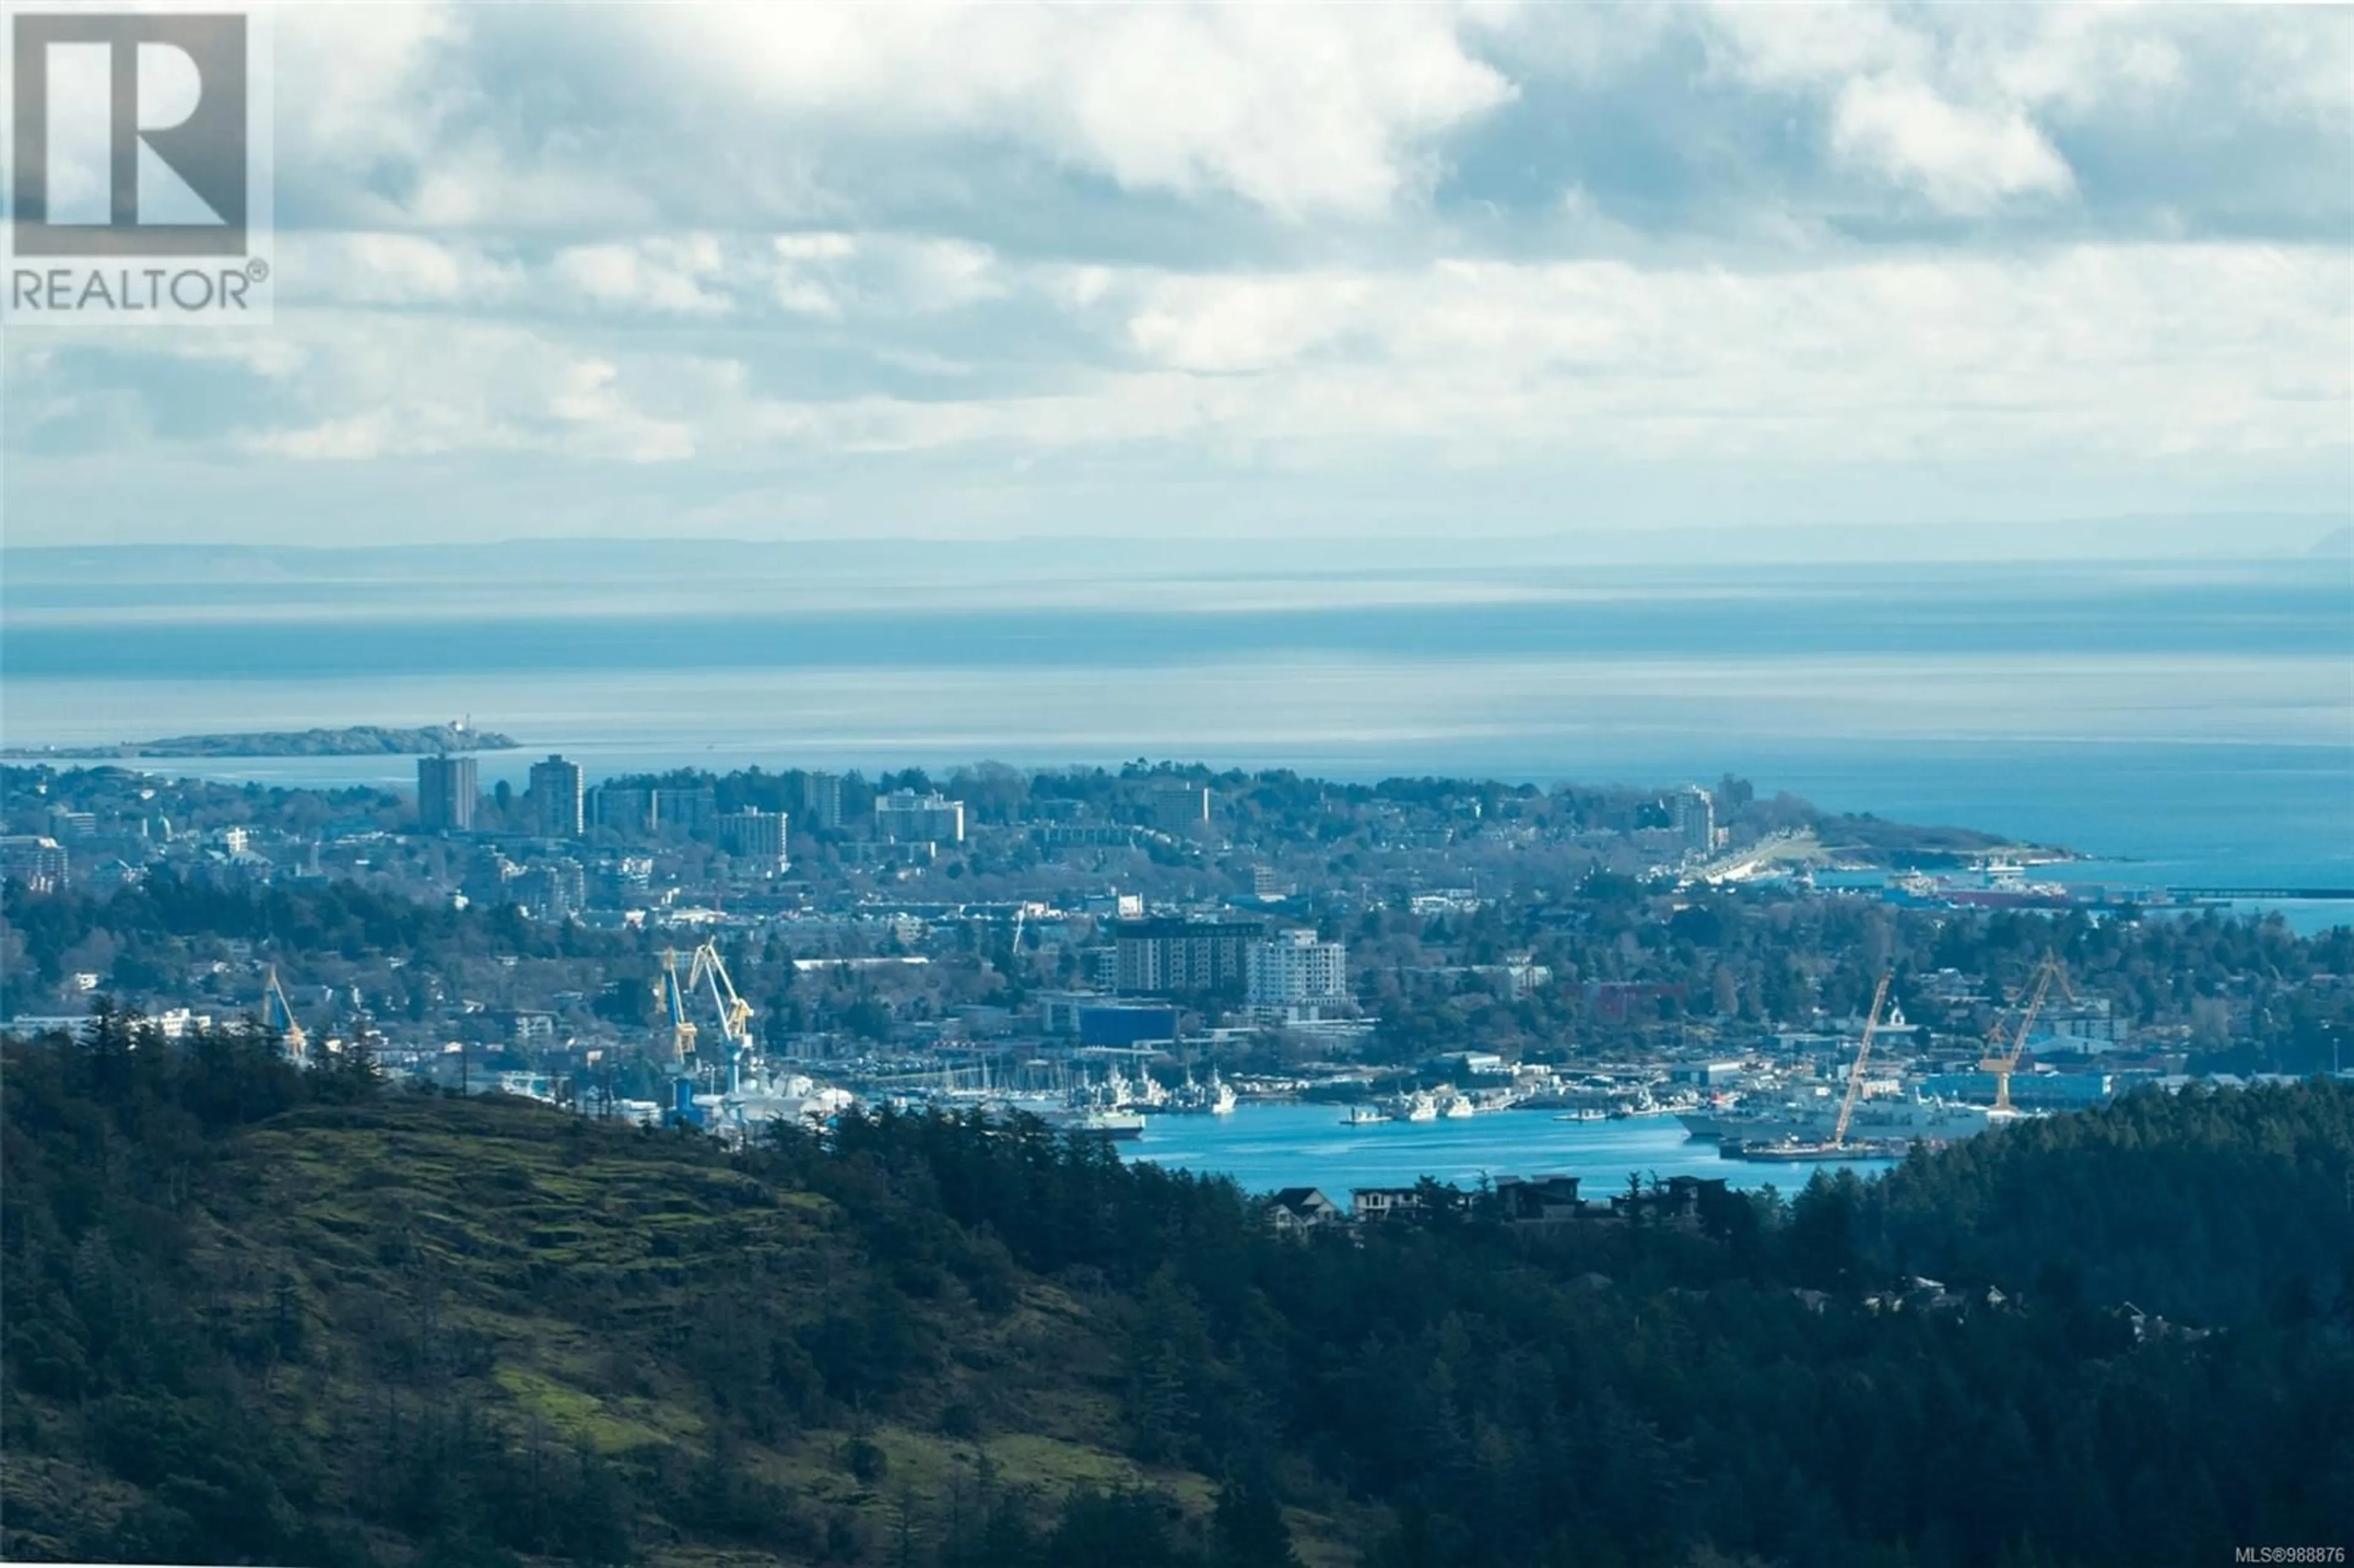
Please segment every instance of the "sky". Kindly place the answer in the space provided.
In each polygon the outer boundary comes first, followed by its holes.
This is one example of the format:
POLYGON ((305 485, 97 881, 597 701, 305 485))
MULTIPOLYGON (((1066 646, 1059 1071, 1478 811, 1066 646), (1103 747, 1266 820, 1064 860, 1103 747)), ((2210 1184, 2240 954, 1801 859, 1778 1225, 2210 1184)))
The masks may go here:
POLYGON ((2250 516, 2346 520, 2354 487, 2354 9, 2195 6, 995 5, 285 5, 273 14, 277 313, 267 329, 7 332, 0 497, 10 546, 127 542, 389 545, 509 538, 1547 538, 1619 530, 1868 530, 1937 546, 1975 526, 2176 515, 2229 542, 2250 516))

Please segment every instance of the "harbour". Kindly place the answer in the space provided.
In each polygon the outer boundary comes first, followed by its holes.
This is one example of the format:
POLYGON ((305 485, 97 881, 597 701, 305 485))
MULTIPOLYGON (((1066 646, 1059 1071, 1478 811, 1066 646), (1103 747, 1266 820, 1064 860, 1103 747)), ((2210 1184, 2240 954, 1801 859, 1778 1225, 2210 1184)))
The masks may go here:
POLYGON ((1339 1196, 1352 1189, 1409 1186, 1425 1175, 1465 1187, 1507 1176, 1574 1175, 1597 1195, 1624 1187, 1628 1175, 1722 1179, 1735 1188, 1796 1188, 1819 1169, 1872 1174, 1894 1165, 1890 1158, 1752 1162, 1727 1157, 1717 1144, 1691 1138, 1672 1115, 1566 1121, 1537 1109, 1419 1121, 1349 1119, 1347 1107, 1327 1104, 1246 1102, 1230 1117, 1149 1118, 1142 1136, 1116 1145, 1126 1159, 1232 1179, 1254 1193, 1311 1185, 1339 1196))

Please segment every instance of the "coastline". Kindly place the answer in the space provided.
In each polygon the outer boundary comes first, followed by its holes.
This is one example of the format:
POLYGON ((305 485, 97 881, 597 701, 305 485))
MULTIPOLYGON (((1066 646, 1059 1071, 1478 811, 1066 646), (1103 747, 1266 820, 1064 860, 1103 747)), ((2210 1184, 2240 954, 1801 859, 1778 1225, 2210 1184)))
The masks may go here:
POLYGON ((290 732, 262 731, 198 734, 96 746, 13 747, 0 749, 0 760, 14 762, 161 762, 199 760, 295 760, 315 758, 406 758, 445 752, 520 750, 520 742, 503 733, 475 730, 462 724, 402 727, 357 725, 290 732))

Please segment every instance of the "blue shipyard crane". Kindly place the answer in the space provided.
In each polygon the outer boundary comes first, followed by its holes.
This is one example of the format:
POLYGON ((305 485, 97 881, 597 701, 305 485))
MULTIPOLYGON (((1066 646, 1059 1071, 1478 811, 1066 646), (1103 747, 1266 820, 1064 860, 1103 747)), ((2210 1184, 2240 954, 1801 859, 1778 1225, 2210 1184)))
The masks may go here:
POLYGON ((754 1010, 739 995, 715 943, 706 940, 684 956, 673 948, 663 951, 658 983, 669 1033, 672 1061, 680 1065, 699 1055, 697 1042, 701 1032, 689 1014, 697 992, 707 995, 722 1038, 727 1043, 731 1090, 740 1086, 741 1071, 753 1048, 750 1023, 754 1010))

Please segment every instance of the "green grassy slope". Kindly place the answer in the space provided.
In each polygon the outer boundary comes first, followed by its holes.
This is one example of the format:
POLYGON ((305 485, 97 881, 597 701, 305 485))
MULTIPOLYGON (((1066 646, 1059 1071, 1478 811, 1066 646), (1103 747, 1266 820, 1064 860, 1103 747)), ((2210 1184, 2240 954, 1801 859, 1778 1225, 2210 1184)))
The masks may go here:
MULTIPOLYGON (((603 1128, 525 1103, 394 1095, 364 1105, 299 1107, 245 1129, 186 1183, 172 1288, 238 1345, 236 1398, 247 1419, 300 1450, 297 1489, 312 1506, 367 1517, 370 1481, 421 1462, 404 1437, 462 1417, 553 1474, 573 1467, 620 1504, 611 1520, 650 1563, 723 1562, 727 1547, 816 1562, 886 1550, 905 1514, 933 1521, 995 1497, 1034 1497, 1038 1512, 1076 1486, 1151 1489, 1169 1506, 1206 1517, 1215 1489, 1209 1478, 1129 1458, 1118 1407, 1119 1350, 1101 1307, 1009 1266, 980 1284, 877 1267, 838 1204, 743 1174, 699 1139, 603 1128), (712 1418, 727 1404, 762 1409, 750 1441, 712 1418), (672 1517, 680 1496, 696 1499, 687 1529, 672 1517)), ((25 1392, 13 1411, 6 1478, 8 1550, 15 1556, 138 1545, 160 1491, 122 1482, 103 1428, 123 1412, 25 1392)), ((405 1556, 408 1533, 389 1518, 364 1530, 374 1551, 405 1556)), ((500 1502, 452 1498, 451 1522, 500 1502)), ((554 1507, 578 1505, 556 1484, 554 1507)))

